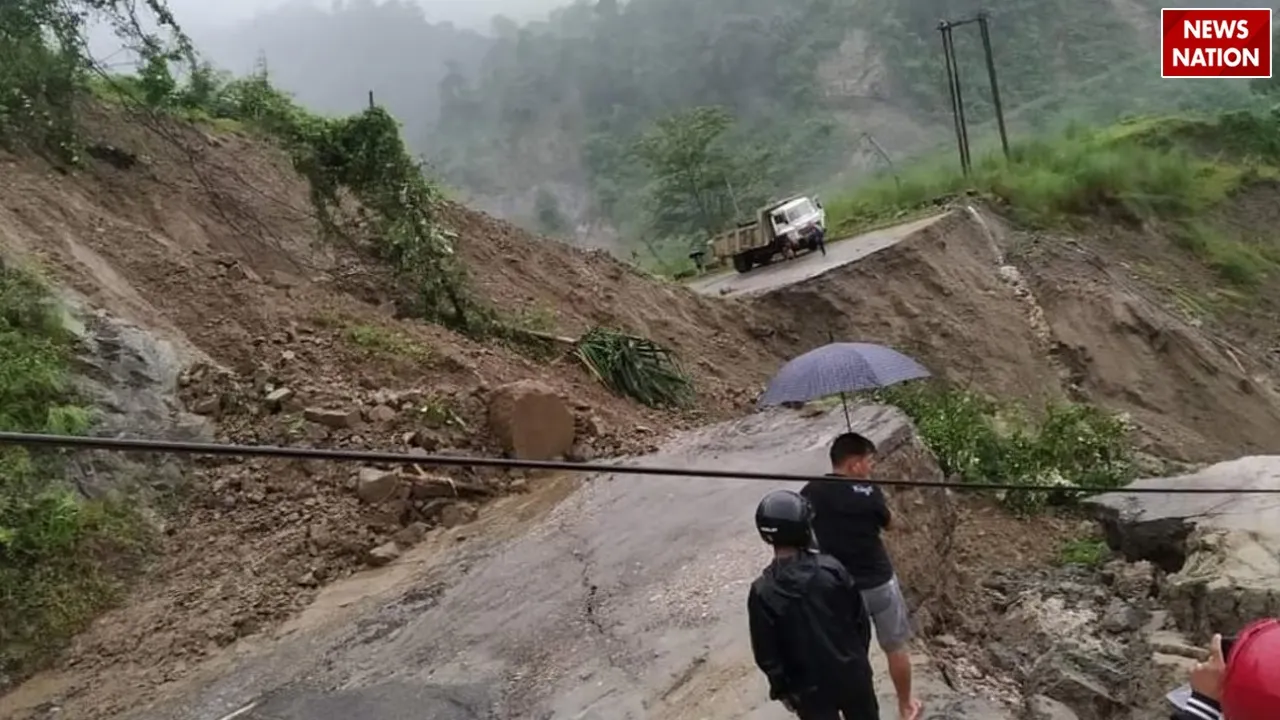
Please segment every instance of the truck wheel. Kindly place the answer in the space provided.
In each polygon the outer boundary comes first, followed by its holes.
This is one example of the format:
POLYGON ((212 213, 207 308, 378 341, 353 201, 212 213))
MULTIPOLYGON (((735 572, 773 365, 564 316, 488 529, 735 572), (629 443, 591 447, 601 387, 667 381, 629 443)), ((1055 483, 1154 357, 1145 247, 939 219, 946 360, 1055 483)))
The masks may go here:
POLYGON ((733 265, 735 270, 739 273, 747 273, 751 268, 751 259, 746 253, 733 256, 733 265))

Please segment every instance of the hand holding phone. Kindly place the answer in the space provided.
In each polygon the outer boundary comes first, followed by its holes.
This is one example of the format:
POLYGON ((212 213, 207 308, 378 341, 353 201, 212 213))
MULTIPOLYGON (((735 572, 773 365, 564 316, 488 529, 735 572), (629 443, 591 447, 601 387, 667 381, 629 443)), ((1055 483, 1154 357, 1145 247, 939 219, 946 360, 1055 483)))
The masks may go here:
POLYGON ((1191 674, 1190 683, 1182 685, 1168 693, 1166 698, 1175 708, 1184 709, 1193 692, 1197 693, 1216 700, 1220 699, 1223 676, 1226 664, 1236 640, 1235 636, 1225 637, 1215 635, 1211 641, 1209 659, 1205 662, 1197 663, 1191 674))
POLYGON ((1215 700, 1221 700, 1222 688, 1226 666, 1226 654, 1223 647, 1229 651, 1231 643, 1226 643, 1221 635, 1214 635, 1210 644, 1210 657, 1206 662, 1198 663, 1192 671, 1190 678, 1190 685, 1193 691, 1215 700))

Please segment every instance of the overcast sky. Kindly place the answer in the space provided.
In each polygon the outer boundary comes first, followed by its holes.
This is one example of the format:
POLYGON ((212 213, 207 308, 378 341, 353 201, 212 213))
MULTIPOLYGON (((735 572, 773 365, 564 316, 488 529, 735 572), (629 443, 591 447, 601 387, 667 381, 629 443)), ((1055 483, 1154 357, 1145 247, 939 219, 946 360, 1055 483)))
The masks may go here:
MULTIPOLYGON (((431 21, 450 21, 458 25, 487 31, 490 18, 497 14, 504 14, 518 20, 533 19, 560 5, 569 4, 571 0, 417 0, 431 21)), ((179 23, 191 26, 199 25, 222 24, 250 18, 260 10, 269 9, 292 3, 298 3, 328 6, 333 0, 191 0, 167 0, 179 23)))

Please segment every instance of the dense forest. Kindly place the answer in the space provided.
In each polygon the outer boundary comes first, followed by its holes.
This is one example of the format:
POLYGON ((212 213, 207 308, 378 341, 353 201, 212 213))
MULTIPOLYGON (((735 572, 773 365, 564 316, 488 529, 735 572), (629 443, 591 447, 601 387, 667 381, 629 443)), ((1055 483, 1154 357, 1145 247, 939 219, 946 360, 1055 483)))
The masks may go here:
MULTIPOLYGON (((763 198, 847 181, 869 172, 877 160, 868 151, 868 134, 897 159, 927 151, 946 141, 951 121, 937 27, 939 20, 988 13, 1003 100, 1014 135, 1044 131, 1067 122, 1107 122, 1126 114, 1222 107, 1246 102, 1245 84, 1219 81, 1160 81, 1157 68, 1159 3, 1151 0, 682 0, 582 0, 554 11, 543 21, 521 24, 499 17, 486 35, 428 21, 409 0, 359 0, 323 11, 290 6, 203 44, 220 64, 247 64, 262 53, 275 81, 318 110, 351 110, 366 102, 370 90, 402 120, 408 141, 448 183, 480 206, 554 235, 599 234, 604 224, 631 240, 692 236, 725 222, 763 198), (698 143, 707 167, 701 187, 676 198, 669 183, 675 142, 698 143)), ((992 105, 977 27, 967 26, 954 33, 970 118, 980 141, 987 137, 992 105)))

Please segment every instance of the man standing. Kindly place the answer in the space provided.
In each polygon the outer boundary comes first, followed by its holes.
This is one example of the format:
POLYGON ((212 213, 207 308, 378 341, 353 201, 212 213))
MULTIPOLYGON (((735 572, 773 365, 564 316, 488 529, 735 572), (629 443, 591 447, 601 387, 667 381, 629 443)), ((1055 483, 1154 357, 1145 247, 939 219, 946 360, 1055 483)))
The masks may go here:
POLYGON ((870 626, 859 594, 846 570, 833 558, 812 550, 811 510, 807 501, 795 492, 782 490, 768 494, 758 505, 755 524, 763 540, 774 547, 774 559, 750 588, 748 607, 751 641, 756 663, 768 678, 771 699, 781 702, 803 720, 878 720, 879 711, 867 649, 870 641, 870 626))
POLYGON ((843 478, 845 482, 810 482, 800 492, 811 503, 814 513, 813 526, 818 546, 841 562, 852 576, 874 625, 878 642, 885 653, 898 700, 899 713, 902 720, 918 720, 923 705, 912 695, 912 670, 908 645, 912 635, 909 612, 880 532, 891 527, 893 522, 883 491, 870 482, 876 451, 873 441, 856 433, 845 433, 835 439, 830 450, 831 476, 843 478))

